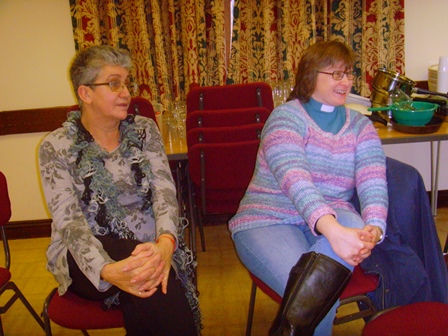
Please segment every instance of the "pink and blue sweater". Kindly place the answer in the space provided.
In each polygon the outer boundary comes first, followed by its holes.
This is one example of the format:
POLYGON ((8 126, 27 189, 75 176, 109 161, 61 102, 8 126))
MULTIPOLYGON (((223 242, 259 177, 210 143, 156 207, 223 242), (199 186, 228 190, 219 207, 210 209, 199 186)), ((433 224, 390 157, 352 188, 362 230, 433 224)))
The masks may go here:
POLYGON ((337 217, 334 209, 344 209, 356 212, 350 201, 357 191, 361 206, 361 215, 365 223, 380 227, 385 233, 388 204, 385 157, 379 137, 370 120, 357 111, 346 109, 345 122, 340 131, 335 134, 323 131, 308 114, 297 99, 277 107, 271 114, 264 127, 253 177, 241 202, 237 213, 229 222, 229 228, 233 235, 237 232, 259 227, 281 224, 308 225, 315 234, 314 228, 317 220, 324 215, 331 214, 337 217))

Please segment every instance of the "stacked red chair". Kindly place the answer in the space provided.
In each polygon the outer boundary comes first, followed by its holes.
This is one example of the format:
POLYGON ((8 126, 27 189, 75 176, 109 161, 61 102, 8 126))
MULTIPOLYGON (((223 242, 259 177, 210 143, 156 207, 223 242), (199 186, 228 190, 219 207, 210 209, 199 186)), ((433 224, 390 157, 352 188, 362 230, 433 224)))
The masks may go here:
MULTIPOLYGON (((236 211, 253 174, 262 129, 274 106, 271 87, 267 83, 257 82, 256 83, 203 87, 193 86, 187 96, 187 109, 186 124, 190 181, 190 202, 193 206, 192 212, 196 214, 199 228, 202 229, 205 216, 213 214, 222 214, 233 215, 236 211)), ((202 250, 205 251, 205 241, 201 240, 202 250)))

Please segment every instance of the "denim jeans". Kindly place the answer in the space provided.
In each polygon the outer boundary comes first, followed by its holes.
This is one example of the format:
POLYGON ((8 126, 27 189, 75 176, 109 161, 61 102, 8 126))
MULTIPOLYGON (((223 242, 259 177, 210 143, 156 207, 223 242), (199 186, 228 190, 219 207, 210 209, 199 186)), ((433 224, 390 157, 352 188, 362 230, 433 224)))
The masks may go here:
MULTIPOLYGON (((352 271, 354 267, 348 264, 335 254, 328 241, 323 235, 319 236, 314 236, 307 225, 303 225, 279 224, 242 231, 235 234, 233 238, 236 250, 242 263, 247 267, 249 271, 255 275, 281 296, 283 296, 291 268, 295 265, 303 253, 313 251, 327 255, 352 271)), ((346 210, 336 210, 338 222, 345 227, 356 228, 363 228, 365 224, 359 214, 354 213, 346 210)), ((339 304, 339 299, 316 329, 314 335, 323 336, 328 336, 332 334, 333 321, 336 314, 336 310, 339 304)))

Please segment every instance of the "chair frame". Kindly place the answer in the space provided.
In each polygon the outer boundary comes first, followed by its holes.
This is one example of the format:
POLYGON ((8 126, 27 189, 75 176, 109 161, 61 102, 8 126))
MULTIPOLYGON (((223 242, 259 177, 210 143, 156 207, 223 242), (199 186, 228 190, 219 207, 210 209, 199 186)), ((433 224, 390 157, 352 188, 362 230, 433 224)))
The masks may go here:
MULTIPOLYGON (((33 317, 41 327, 44 330, 44 323, 26 298, 14 282, 9 279, 0 289, 0 297, 6 290, 11 290, 15 293, 7 301, 4 305, 0 307, 0 336, 4 335, 3 331, 3 327, 2 323, 1 316, 8 311, 11 306, 19 299, 24 305, 33 317)), ((2 217, 6 220, 0 224, 0 230, 2 238, 3 248, 5 256, 5 268, 9 273, 11 262, 11 257, 10 250, 5 228, 5 224, 9 221, 10 213, 9 215, 2 217)), ((0 177, 2 184, 2 188, 4 182, 4 190, 1 191, 6 193, 5 194, 6 201, 9 203, 9 198, 7 186, 6 178, 3 173, 0 172, 0 177)))

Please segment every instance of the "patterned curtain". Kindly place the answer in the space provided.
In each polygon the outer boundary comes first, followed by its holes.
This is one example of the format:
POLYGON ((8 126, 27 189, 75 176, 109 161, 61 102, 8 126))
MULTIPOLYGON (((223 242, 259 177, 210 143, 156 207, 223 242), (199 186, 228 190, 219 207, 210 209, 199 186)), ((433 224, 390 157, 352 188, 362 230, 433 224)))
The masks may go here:
POLYGON ((354 84, 354 92, 367 97, 370 96, 370 85, 378 68, 383 67, 404 73, 404 0, 266 0, 235 0, 232 40, 232 48, 230 57, 227 84, 259 81, 276 82, 293 79, 302 51, 310 45, 318 41, 338 39, 352 46, 357 56, 355 68, 358 74, 354 84))
POLYGON ((73 30, 76 50, 81 50, 92 45, 106 44, 126 49, 130 52, 135 66, 130 75, 139 83, 140 95, 154 102, 162 102, 166 108, 172 100, 185 100, 190 84, 211 85, 223 84, 225 79, 225 43, 224 0, 135 0, 131 1, 119 0, 70 0, 73 30))

